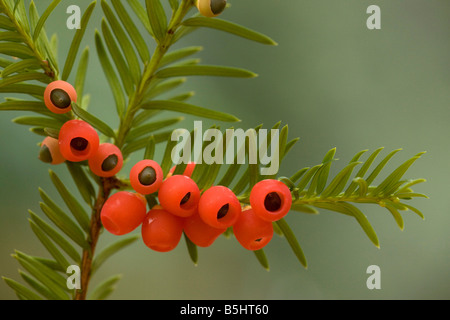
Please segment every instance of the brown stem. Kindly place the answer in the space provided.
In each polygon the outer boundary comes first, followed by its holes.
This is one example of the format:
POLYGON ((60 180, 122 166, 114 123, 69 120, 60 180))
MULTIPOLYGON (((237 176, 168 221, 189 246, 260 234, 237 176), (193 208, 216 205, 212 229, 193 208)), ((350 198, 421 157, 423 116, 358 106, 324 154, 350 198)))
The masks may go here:
POLYGON ((112 190, 120 188, 122 184, 119 180, 114 177, 110 178, 102 178, 101 183, 91 217, 90 228, 89 249, 83 249, 82 260, 80 268, 81 270, 81 289, 77 291, 74 300, 86 300, 89 282, 91 277, 92 264, 95 251, 102 226, 100 215, 101 210, 105 202, 108 198, 112 190))

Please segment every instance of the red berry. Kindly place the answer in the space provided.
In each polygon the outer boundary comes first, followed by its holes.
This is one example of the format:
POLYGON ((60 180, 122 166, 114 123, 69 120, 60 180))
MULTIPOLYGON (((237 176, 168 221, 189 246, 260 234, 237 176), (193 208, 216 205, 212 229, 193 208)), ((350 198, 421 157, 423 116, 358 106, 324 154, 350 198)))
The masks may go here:
POLYGON ((99 146, 99 136, 93 127, 85 121, 74 119, 76 120, 70 120, 64 123, 59 132, 59 145, 61 153, 67 160, 77 162, 87 160, 95 154, 99 146))
POLYGON ((76 91, 70 83, 60 80, 49 83, 44 92, 44 102, 48 109, 54 113, 58 114, 62 114, 71 111, 71 103, 77 101, 77 95, 76 91))
POLYGON ((152 160, 146 159, 147 160, 142 160, 136 163, 132 168, 129 175, 131 185, 135 191, 144 194, 150 194, 156 192, 160 187, 162 183, 163 179, 163 172, 160 166, 157 162, 152 160))
POLYGON ((228 229, 222 227, 221 229, 212 227, 205 223, 198 214, 194 214, 184 220, 184 231, 186 235, 192 242, 198 246, 203 247, 208 247, 222 234, 228 229))
POLYGON ((235 236, 238 241, 245 249, 252 250, 258 250, 262 248, 268 244, 271 240, 273 236, 273 227, 272 222, 266 221, 260 218, 256 215, 252 209, 248 209, 243 211, 240 216, 237 222, 233 226, 233 232, 235 236))
POLYGON ((109 143, 104 143, 99 145, 96 153, 92 157, 88 159, 88 163, 91 170, 95 175, 102 177, 111 177, 117 174, 121 169, 123 165, 123 159, 122 154, 119 148, 113 144, 109 143))
POLYGON ((166 210, 174 215, 181 217, 187 217, 192 215, 197 212, 197 207, 200 197, 200 192, 196 183, 189 177, 182 175, 175 175, 164 180, 158 192, 158 198, 161 206, 166 210))
POLYGON ((159 206, 155 206, 147 214, 142 224, 141 231, 143 241, 146 246, 153 250, 160 252, 167 252, 173 250, 178 244, 181 238, 183 231, 183 223, 181 218, 171 214, 159 206))
POLYGON ((136 229, 143 221, 146 215, 147 210, 146 207, 146 202, 144 197, 136 193, 125 191, 119 191, 108 198, 104 204, 101 213, 101 220, 104 227, 107 230, 111 233, 117 235, 124 235, 136 229))
POLYGON ((62 163, 66 160, 62 155, 60 151, 58 140, 54 138, 50 137, 47 137, 42 141, 38 158, 42 161, 48 163, 55 165, 62 163))
POLYGON ((255 184, 250 193, 250 204, 256 215, 258 215, 261 219, 272 222, 283 218, 290 210, 292 202, 292 195, 289 188, 281 181, 272 179, 266 179, 255 184))
POLYGON ((203 193, 199 201, 198 210, 200 216, 205 223, 216 228, 227 228, 233 225, 237 220, 241 212, 241 205, 235 194, 228 188, 224 186, 213 186, 203 193))
MULTIPOLYGON (((189 162, 186 166, 184 171, 183 174, 184 175, 190 177, 191 177, 192 174, 195 168, 195 165, 197 165, 193 162, 189 162)), ((170 177, 174 172, 176 168, 176 166, 174 166, 170 169, 169 174, 170 177)))

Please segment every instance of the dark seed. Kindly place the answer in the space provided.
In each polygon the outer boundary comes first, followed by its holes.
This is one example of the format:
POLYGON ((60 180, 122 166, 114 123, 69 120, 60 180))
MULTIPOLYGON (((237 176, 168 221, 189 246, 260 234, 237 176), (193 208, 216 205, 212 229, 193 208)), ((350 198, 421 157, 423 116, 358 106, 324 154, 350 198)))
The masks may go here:
POLYGON ((182 199, 180 202, 180 206, 181 206, 185 204, 189 201, 191 194, 189 191, 182 199))
POLYGON ((103 162, 101 167, 103 172, 104 170, 105 172, 113 170, 117 165, 118 163, 118 156, 114 154, 110 155, 103 161, 103 162))
POLYGON ((228 212, 229 208, 229 204, 226 204, 222 206, 219 210, 217 214, 217 219, 221 219, 221 218, 225 217, 228 212))
POLYGON ((157 178, 156 176, 156 172, 154 169, 154 168, 147 166, 149 167, 145 167, 140 173, 138 177, 138 179, 141 184, 146 186, 151 185, 155 182, 157 178))
POLYGON ((88 142, 85 138, 79 137, 78 137, 71 140, 70 144, 72 148, 78 151, 83 151, 87 148, 88 144, 88 142))
POLYGON ((253 240, 256 242, 259 242, 263 239, 261 238, 253 240))
POLYGON ((50 163, 53 161, 51 153, 49 149, 46 145, 42 145, 41 150, 40 148, 39 159, 42 161, 46 163, 50 163))
POLYGON ((279 195, 276 192, 272 192, 266 195, 264 202, 264 205, 267 210, 273 212, 279 210, 281 206, 282 202, 282 201, 279 195))
POLYGON ((71 104, 71 100, 69 95, 64 90, 60 89, 53 89, 50 95, 50 99, 51 101, 57 108, 64 109, 70 106, 71 104))
POLYGON ((226 0, 211 0, 210 6, 211 10, 214 14, 218 14, 224 11, 224 10, 226 6, 226 0))

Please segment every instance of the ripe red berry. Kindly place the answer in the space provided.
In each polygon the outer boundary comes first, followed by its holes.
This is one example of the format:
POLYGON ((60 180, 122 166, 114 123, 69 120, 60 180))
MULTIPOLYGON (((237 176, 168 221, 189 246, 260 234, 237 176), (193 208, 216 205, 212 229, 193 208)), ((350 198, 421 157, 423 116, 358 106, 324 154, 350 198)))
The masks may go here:
POLYGON ((96 153, 92 157, 88 159, 88 164, 92 172, 96 175, 102 177, 111 177, 117 174, 121 169, 123 165, 123 157, 121 152, 119 148, 113 144, 109 143, 104 143, 99 145, 96 153))
POLYGON ((252 250, 258 250, 262 248, 268 244, 271 240, 273 236, 273 227, 272 222, 266 221, 260 218, 256 215, 252 209, 248 209, 243 211, 240 216, 237 222, 233 226, 233 232, 235 236, 238 241, 245 249, 252 250))
POLYGON ((250 204, 256 215, 258 215, 261 219, 272 222, 283 218, 290 210, 292 202, 292 195, 289 188, 281 181, 272 179, 266 179, 255 184, 250 193, 250 204))
POLYGON ((60 80, 49 83, 44 92, 44 102, 48 109, 54 113, 61 114, 71 111, 71 103, 77 101, 77 95, 76 91, 70 83, 60 80))
POLYGON ((181 238, 183 231, 183 223, 181 218, 171 214, 159 206, 154 206, 147 214, 142 224, 141 229, 142 238, 145 245, 151 249, 160 252, 167 252, 173 250, 178 244, 181 238))
POLYGON ((189 177, 182 175, 175 175, 164 180, 158 192, 158 198, 161 206, 166 210, 174 215, 181 217, 187 217, 192 215, 197 212, 197 207, 200 197, 200 192, 196 183, 189 177))
POLYGON ((142 194, 150 194, 156 192, 160 187, 162 183, 163 179, 163 172, 160 166, 157 162, 152 160, 146 159, 138 162, 134 165, 130 171, 130 183, 134 190, 142 194))
MULTIPOLYGON (((197 165, 193 162, 189 162, 186 166, 184 171, 183 174, 184 175, 190 177, 191 177, 192 174, 195 168, 195 165, 197 165)), ((176 166, 174 166, 170 169, 168 177, 172 175, 174 172, 176 168, 176 166)))
POLYGON ((39 156, 38 157, 41 161, 55 165, 62 163, 66 160, 62 155, 60 151, 58 140, 54 138, 50 137, 46 137, 42 142, 40 148, 39 156))
POLYGON ((184 219, 184 231, 186 235, 192 242, 198 246, 203 247, 208 247, 222 234, 228 229, 224 228, 215 228, 205 223, 197 213, 189 217, 184 219))
POLYGON ((147 213, 145 197, 136 193, 125 191, 119 191, 108 198, 104 204, 101 211, 101 220, 104 228, 114 235, 124 235, 136 229, 143 221, 147 213))
POLYGON ((70 120, 64 123, 59 132, 59 145, 61 153, 67 160, 77 162, 87 160, 95 154, 99 146, 99 136, 93 127, 85 121, 74 119, 75 120, 70 120))
POLYGON ((235 194, 228 188, 224 186, 213 186, 203 193, 199 201, 198 210, 200 216, 205 223, 216 228, 227 228, 233 225, 237 220, 241 212, 241 205, 235 194))

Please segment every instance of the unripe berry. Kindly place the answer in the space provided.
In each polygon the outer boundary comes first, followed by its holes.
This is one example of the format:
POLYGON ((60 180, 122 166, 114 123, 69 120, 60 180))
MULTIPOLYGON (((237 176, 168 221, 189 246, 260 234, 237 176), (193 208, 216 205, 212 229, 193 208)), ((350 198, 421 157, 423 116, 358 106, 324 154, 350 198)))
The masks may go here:
POLYGON ((250 250, 258 250, 266 246, 271 240, 273 236, 273 227, 272 222, 266 221, 260 218, 256 215, 252 209, 248 209, 243 211, 240 216, 237 222, 233 226, 233 232, 235 236, 238 241, 245 249, 250 250))
POLYGON ((77 95, 76 91, 70 83, 60 80, 49 83, 44 92, 44 102, 48 109, 54 113, 58 114, 62 114, 71 111, 71 103, 77 101, 77 95))
POLYGON ((200 197, 200 192, 196 183, 189 177, 182 175, 175 175, 164 180, 158 192, 158 197, 160 205, 166 210, 174 215, 181 217, 187 217, 192 215, 197 212, 197 208, 200 197))
POLYGON ((121 152, 119 148, 113 144, 109 143, 104 143, 99 145, 96 153, 92 157, 88 159, 88 164, 92 172, 96 175, 102 177, 111 177, 117 174, 121 169, 123 165, 123 157, 121 152))
POLYGON ((40 148, 39 156, 38 157, 41 161, 55 165, 62 163, 66 160, 62 155, 60 151, 58 140, 52 137, 46 137, 42 142, 40 148))
POLYGON ((163 172, 159 164, 155 160, 146 159, 138 162, 134 165, 130 171, 130 175, 129 176, 131 185, 135 191, 145 195, 153 193, 157 191, 160 187, 162 183, 163 179, 163 172))
POLYGON ((198 214, 197 212, 196 214, 184 219, 184 231, 186 235, 192 242, 198 246, 203 247, 208 247, 222 234, 228 229, 224 228, 216 228, 212 227, 204 222, 198 214))
POLYGON ((143 221, 146 215, 147 210, 146 207, 146 201, 144 197, 136 193, 125 191, 119 191, 108 198, 104 204, 101 211, 101 220, 104 228, 114 235, 124 235, 136 229, 143 221))
POLYGON ((292 202, 292 195, 289 188, 281 181, 272 179, 267 179, 258 182, 253 187, 250 194, 250 204, 256 215, 258 215, 261 219, 272 222, 283 218, 290 210, 292 202))
POLYGON ((224 186, 213 186, 203 193, 200 199, 198 207, 198 212, 203 221, 210 226, 217 228, 227 228, 233 225, 237 220, 241 212, 241 205, 235 194, 228 188, 224 186))
POLYGON ((167 252, 173 250, 178 244, 181 238, 183 231, 183 223, 181 218, 171 214, 159 206, 156 206, 148 212, 142 224, 141 229, 142 239, 145 245, 151 249, 160 252, 167 252))
POLYGON ((217 16, 223 12, 226 6, 227 2, 226 0, 197 0, 196 5, 200 13, 204 16, 209 17, 213 17, 217 16))
POLYGON ((87 160, 95 154, 99 146, 99 136, 93 127, 85 121, 74 119, 75 120, 70 120, 64 123, 60 130, 58 139, 61 153, 66 159, 73 162, 77 162, 87 160))

